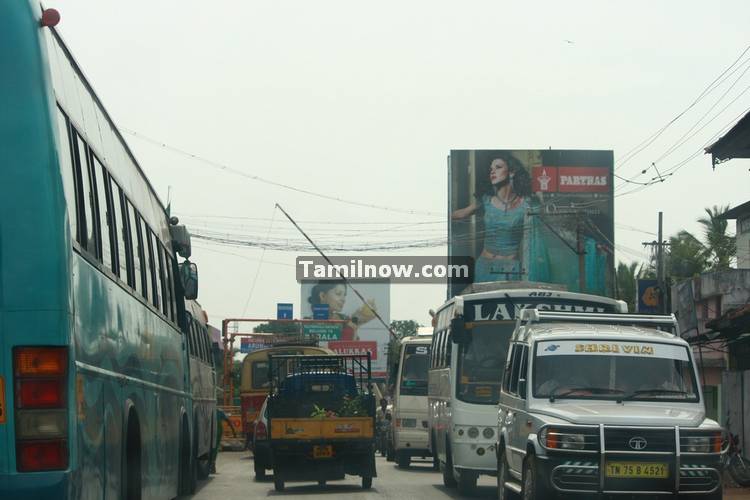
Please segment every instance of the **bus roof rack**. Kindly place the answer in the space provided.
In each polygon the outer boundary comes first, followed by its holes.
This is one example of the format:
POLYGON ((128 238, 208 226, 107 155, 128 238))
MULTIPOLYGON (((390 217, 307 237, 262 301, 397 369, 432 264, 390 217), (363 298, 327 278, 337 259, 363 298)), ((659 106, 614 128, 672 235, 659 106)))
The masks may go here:
POLYGON ((676 335, 677 321, 674 314, 662 315, 621 314, 605 313, 589 313, 540 310, 535 308, 522 309, 517 321, 517 326, 521 324, 565 322, 595 324, 600 324, 630 326, 638 326, 662 330, 676 335))

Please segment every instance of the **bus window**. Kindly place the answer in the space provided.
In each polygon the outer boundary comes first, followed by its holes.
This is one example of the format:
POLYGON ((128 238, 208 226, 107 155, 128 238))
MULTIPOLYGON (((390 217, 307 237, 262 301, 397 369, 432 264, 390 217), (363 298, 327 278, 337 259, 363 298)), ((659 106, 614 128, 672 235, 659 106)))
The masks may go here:
POLYGON ((78 216, 76 208, 75 187, 76 182, 70 145, 70 137, 68 119, 58 107, 57 113, 59 138, 59 149, 58 153, 66 202, 71 234, 72 239, 78 239, 78 223, 77 225, 78 216))
POLYGON ((139 248, 137 225, 137 221, 138 215, 131 203, 126 197, 126 208, 127 206, 126 216, 128 223, 128 231, 130 239, 130 243, 129 247, 132 258, 132 263, 133 281, 131 285, 136 292, 140 295, 144 296, 143 286, 143 282, 141 254, 139 248))
POLYGON ((404 350, 401 372, 400 394, 405 395, 426 396, 428 383, 428 366, 430 354, 430 345, 405 345, 404 350))
POLYGON ((108 188, 109 181, 107 173, 103 166, 96 156, 93 156, 94 174, 96 185, 96 194, 98 209, 99 243, 100 245, 102 262, 105 267, 113 271, 116 267, 116 262, 111 251, 112 245, 110 228, 111 228, 108 206, 109 191, 108 188))
POLYGON ((457 389, 457 397, 465 402, 481 404, 498 404, 499 390, 509 346, 509 342, 515 323, 509 322, 502 325, 481 325, 473 328, 470 341, 459 346, 457 389))
POLYGON ((173 261, 169 252, 165 249, 163 249, 165 261, 166 290, 167 292, 165 300, 167 304, 168 317, 174 321, 176 318, 176 312, 175 291, 173 277, 173 261))
POLYGON ((167 276, 165 266, 165 260, 163 251, 158 239, 155 239, 154 244, 154 249, 157 256, 158 266, 158 277, 161 301, 161 310, 164 315, 168 316, 169 301, 166 287, 167 283, 167 276))
MULTIPOLYGON (((144 222, 142 218, 134 208, 137 240, 138 257, 140 260, 140 269, 141 291, 142 296, 148 301, 151 295, 152 291, 150 287, 150 280, 148 277, 148 262, 146 258, 146 251, 143 234, 144 234, 144 222)), ((139 278, 137 274, 135 278, 139 278)))
POLYGON ((270 383, 268 376, 269 364, 267 360, 261 360, 253 362, 252 367, 252 389, 264 389, 268 388, 270 383))
POLYGON ((126 249, 127 263, 127 283, 131 288, 136 289, 136 283, 134 267, 135 265, 135 258, 133 241, 134 235, 134 228, 131 228, 131 224, 130 205, 124 193, 121 193, 121 200, 122 229, 123 239, 123 245, 126 249))
POLYGON ((144 234, 147 244, 148 276, 151 284, 150 288, 152 292, 151 297, 152 304, 158 309, 160 307, 161 297, 161 293, 159 280, 157 279, 158 271, 158 263, 155 254, 154 249, 159 247, 155 247, 155 235, 146 225, 146 230, 144 234))
POLYGON ((88 149, 82 138, 75 132, 74 137, 75 148, 74 149, 76 165, 78 175, 77 184, 77 196, 79 220, 81 230, 79 232, 79 242, 81 246, 95 257, 99 258, 96 242, 95 230, 96 224, 93 213, 93 206, 94 196, 90 176, 88 156, 88 149))
POLYGON ((114 239, 116 243, 113 248, 117 247, 117 257, 118 267, 114 272, 124 282, 128 282, 128 258, 126 249, 127 245, 125 219, 123 218, 121 189, 114 179, 110 179, 112 191, 112 215, 114 231, 113 232, 114 239))

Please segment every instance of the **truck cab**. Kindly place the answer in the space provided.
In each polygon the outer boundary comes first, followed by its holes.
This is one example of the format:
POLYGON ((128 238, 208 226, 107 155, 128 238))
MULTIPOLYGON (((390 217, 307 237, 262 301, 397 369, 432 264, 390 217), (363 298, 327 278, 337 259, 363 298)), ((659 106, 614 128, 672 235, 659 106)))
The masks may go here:
POLYGON ((497 478, 499 499, 507 498, 509 492, 522 493, 526 499, 552 499, 559 494, 650 495, 690 494, 692 498, 722 499, 721 460, 724 434, 717 422, 707 419, 697 371, 689 344, 674 334, 674 316, 653 316, 551 312, 529 309, 522 311, 511 339, 498 408, 497 478))

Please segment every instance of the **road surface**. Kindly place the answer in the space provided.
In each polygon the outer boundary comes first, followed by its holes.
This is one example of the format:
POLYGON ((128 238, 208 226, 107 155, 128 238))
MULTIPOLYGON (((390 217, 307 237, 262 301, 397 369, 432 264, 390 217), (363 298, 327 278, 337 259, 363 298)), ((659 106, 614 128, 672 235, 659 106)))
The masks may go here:
MULTIPOLYGON (((251 455, 247 452, 221 452, 218 457, 217 466, 218 474, 213 475, 207 480, 199 483, 198 490, 192 497, 183 497, 179 500, 246 500, 254 498, 274 497, 291 499, 302 498, 306 500, 393 499, 445 500, 463 498, 454 490, 448 490, 442 484, 441 474, 432 470, 431 462, 415 461, 412 466, 405 470, 398 469, 395 464, 378 457, 377 462, 378 477, 374 479, 372 490, 362 490, 359 477, 349 475, 345 480, 329 482, 324 488, 312 483, 286 483, 286 489, 282 492, 276 492, 270 479, 260 482, 255 480, 251 455)), ((495 477, 481 476, 476 493, 472 498, 481 499, 495 499, 495 477)), ((750 500, 750 490, 726 490, 725 498, 733 500, 750 500)))

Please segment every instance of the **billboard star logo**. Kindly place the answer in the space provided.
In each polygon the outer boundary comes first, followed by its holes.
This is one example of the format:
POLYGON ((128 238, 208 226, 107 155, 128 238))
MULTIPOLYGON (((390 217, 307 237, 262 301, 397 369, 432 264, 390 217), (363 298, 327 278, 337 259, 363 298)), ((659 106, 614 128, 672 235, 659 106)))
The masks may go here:
POLYGON ((541 174, 538 178, 538 180, 540 184, 540 190, 543 191, 548 191, 549 189, 549 184, 551 180, 551 178, 547 173, 546 169, 544 169, 541 174))

